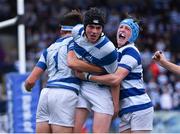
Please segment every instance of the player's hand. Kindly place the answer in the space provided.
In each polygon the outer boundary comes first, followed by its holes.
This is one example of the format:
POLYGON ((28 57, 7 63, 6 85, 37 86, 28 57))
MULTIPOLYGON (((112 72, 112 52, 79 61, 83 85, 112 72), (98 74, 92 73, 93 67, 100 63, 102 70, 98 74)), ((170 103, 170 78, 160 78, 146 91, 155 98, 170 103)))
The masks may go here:
POLYGON ((24 86, 26 91, 31 92, 34 85, 34 83, 29 83, 26 79, 24 86))
POLYGON ((75 76, 83 80, 85 80, 86 79, 84 73, 79 71, 75 71, 75 76))
POLYGON ((152 58, 153 60, 157 61, 161 61, 164 57, 164 56, 161 51, 156 51, 152 58))

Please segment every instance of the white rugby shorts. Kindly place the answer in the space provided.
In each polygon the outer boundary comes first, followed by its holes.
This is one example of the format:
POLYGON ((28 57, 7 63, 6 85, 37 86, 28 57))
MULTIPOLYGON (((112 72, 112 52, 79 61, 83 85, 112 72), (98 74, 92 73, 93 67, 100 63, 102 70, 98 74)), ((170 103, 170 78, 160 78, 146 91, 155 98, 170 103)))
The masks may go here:
POLYGON ((120 118, 120 122, 119 131, 120 132, 124 131, 128 129, 131 129, 131 131, 146 130, 151 131, 153 128, 153 117, 154 111, 153 107, 149 107, 151 108, 147 108, 147 109, 134 112, 126 114, 125 114, 120 118))
POLYGON ((85 108, 89 110, 90 111, 92 110, 96 112, 101 113, 112 115, 114 114, 114 108, 113 104, 112 97, 110 90, 110 88, 106 86, 102 86, 97 84, 98 83, 88 82, 83 82, 82 87, 81 85, 81 90, 79 95, 77 108, 85 108))
POLYGON ((36 122, 43 122, 48 121, 49 124, 53 124, 63 126, 72 127, 74 126, 75 112, 76 104, 77 106, 78 97, 76 93, 70 90, 65 89, 53 88, 43 88, 41 92, 37 110, 36 118, 36 122))

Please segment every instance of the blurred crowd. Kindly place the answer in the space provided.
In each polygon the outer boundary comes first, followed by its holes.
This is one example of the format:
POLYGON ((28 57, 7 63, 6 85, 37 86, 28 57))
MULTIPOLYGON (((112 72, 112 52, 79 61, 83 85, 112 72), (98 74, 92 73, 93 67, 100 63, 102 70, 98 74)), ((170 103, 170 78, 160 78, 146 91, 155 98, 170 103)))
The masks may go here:
MULTIPOLYGON (((43 49, 47 47, 59 37, 59 18, 65 13, 73 9, 79 9, 83 13, 90 7, 96 6, 102 9, 106 14, 106 24, 104 28, 104 31, 110 39, 116 46, 116 33, 120 20, 123 19, 126 13, 136 17, 140 20, 141 29, 140 36, 136 43, 141 52, 144 71, 144 75, 145 85, 149 95, 151 98, 156 110, 180 110, 180 76, 173 74, 152 61, 152 55, 157 50, 163 51, 168 59, 176 64, 180 64, 180 38, 178 37, 180 34, 180 0, 53 0, 25 0, 25 12, 26 38, 26 47, 27 69, 29 72, 37 61, 43 49)), ((17 61, 12 58, 17 56, 17 51, 14 51, 10 54, 6 54, 2 44, 0 44, 0 66, 1 86, 3 76, 6 72, 17 71, 17 61)), ((2 21, 16 16, 16 1, 12 0, 0 0, 0 21, 2 21)))

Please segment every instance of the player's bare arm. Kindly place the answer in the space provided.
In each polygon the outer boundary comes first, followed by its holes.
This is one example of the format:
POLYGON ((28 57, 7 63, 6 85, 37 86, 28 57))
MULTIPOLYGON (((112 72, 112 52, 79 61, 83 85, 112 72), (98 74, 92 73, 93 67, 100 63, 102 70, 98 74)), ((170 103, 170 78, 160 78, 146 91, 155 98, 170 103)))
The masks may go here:
POLYGON ((31 91, 31 90, 35 84, 36 80, 38 80, 40 76, 44 71, 44 70, 38 67, 34 67, 33 71, 31 73, 28 77, 25 82, 25 88, 27 91, 31 91))
POLYGON ((120 85, 116 86, 111 86, 111 92, 113 101, 114 109, 114 113, 113 118, 116 118, 118 116, 119 110, 119 101, 120 89, 120 85))
POLYGON ((104 72, 104 69, 100 67, 96 66, 92 64, 90 64, 84 61, 77 58, 74 52, 75 51, 69 51, 68 53, 67 60, 68 66, 74 70, 85 72, 96 73, 100 73, 104 72))
POLYGON ((163 67, 167 69, 172 72, 180 75, 180 66, 177 65, 167 60, 164 54, 160 51, 156 51, 152 58, 163 67))
POLYGON ((91 75, 89 79, 91 81, 98 82, 106 85, 115 86, 119 86, 122 80, 128 75, 129 71, 127 69, 119 67, 115 73, 113 74, 100 75, 100 76, 91 75))

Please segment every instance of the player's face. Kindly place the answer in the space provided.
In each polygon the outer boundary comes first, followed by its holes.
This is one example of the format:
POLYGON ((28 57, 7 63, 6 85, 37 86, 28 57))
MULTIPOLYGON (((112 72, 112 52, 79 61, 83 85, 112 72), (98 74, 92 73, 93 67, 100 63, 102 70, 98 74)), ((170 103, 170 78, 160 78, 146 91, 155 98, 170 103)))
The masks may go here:
POLYGON ((86 34, 88 41, 92 43, 96 43, 98 40, 102 32, 102 26, 100 25, 88 24, 86 27, 86 34))
POLYGON ((125 25, 124 26, 123 24, 119 26, 117 33, 117 41, 118 47, 120 47, 126 43, 131 36, 131 30, 129 26, 125 25))

